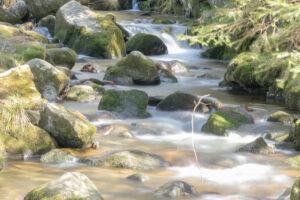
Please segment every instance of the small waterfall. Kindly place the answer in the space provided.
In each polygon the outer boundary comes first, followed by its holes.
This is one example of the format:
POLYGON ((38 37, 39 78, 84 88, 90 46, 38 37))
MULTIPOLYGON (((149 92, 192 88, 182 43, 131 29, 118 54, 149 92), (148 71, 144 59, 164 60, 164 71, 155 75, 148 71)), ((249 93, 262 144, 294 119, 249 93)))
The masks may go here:
POLYGON ((140 11, 137 0, 132 0, 132 11, 140 11))

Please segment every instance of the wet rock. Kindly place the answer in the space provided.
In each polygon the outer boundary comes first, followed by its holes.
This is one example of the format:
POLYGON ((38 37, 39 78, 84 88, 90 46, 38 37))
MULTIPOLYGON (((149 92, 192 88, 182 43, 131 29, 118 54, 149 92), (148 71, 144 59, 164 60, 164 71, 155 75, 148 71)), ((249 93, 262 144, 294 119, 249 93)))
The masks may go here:
POLYGON ((195 187, 183 181, 174 181, 165 184, 156 190, 155 193, 160 196, 163 196, 171 198, 185 198, 193 196, 196 196, 197 194, 195 187))
POLYGON ((266 154, 273 153, 274 151, 274 149, 266 143, 264 139, 261 136, 254 141, 238 149, 237 152, 242 152, 259 153, 266 154))
POLYGON ((104 94, 106 90, 105 89, 105 88, 95 83, 90 81, 87 81, 83 83, 83 85, 87 85, 93 88, 94 91, 98 94, 104 94))
POLYGON ((218 110, 222 109, 226 107, 226 105, 224 104, 219 100, 213 97, 207 96, 202 96, 204 97, 200 97, 202 98, 201 101, 203 103, 210 108, 212 107, 213 108, 216 110, 218 110))
POLYGON ((89 63, 85 65, 84 65, 80 71, 82 72, 97 73, 98 73, 98 71, 94 65, 94 64, 89 63))
POLYGON ((60 70, 62 72, 68 77, 71 79, 73 79, 75 75, 74 76, 74 72, 70 69, 66 67, 62 67, 58 66, 56 68, 60 70))
POLYGON ((173 61, 169 64, 171 65, 171 69, 173 73, 182 73, 187 72, 189 71, 186 65, 179 61, 173 61))
POLYGON ((217 112, 212 113, 208 120, 204 125, 202 128, 202 132, 212 133, 217 135, 224 136, 228 135, 228 131, 230 130, 234 130, 240 127, 241 125, 246 124, 250 124, 254 123, 254 120, 252 116, 247 113, 247 112, 240 108, 224 108, 224 109, 216 111, 217 112))
POLYGON ((46 50, 46 61, 47 61, 56 66, 61 66, 66 67, 70 69, 72 69, 75 64, 77 57, 77 56, 76 52, 69 48, 52 48, 46 50))
POLYGON ((85 85, 76 85, 74 86, 73 86, 67 91, 66 96, 67 100, 73 101, 86 102, 92 102, 96 99, 96 95, 94 90, 91 86, 85 85))
POLYGON ((118 168, 123 168, 139 170, 152 170, 168 166, 168 163, 165 161, 160 157, 156 155, 147 153, 141 151, 133 150, 125 150, 127 151, 122 151, 114 152, 106 156, 99 159, 90 160, 89 163, 93 166, 103 167, 118 168))
POLYGON ((156 18, 154 19, 153 19, 152 23, 155 24, 173 24, 177 22, 174 21, 169 19, 163 18, 156 18))
POLYGON ((289 133, 287 132, 268 132, 265 137, 267 138, 265 139, 267 139, 279 142, 283 142, 289 137, 289 133))
POLYGON ((41 118, 39 124, 40 127, 49 132, 52 136, 57 142, 60 147, 64 147, 79 148, 83 146, 89 142, 93 137, 96 133, 96 127, 85 121, 77 117, 77 116, 58 104, 46 103, 41 113, 41 118))
POLYGON ((282 163, 290 167, 295 169, 299 169, 300 167, 300 156, 298 155, 299 156, 292 157, 284 160, 282 163))
POLYGON ((103 96, 100 102, 98 109, 100 110, 104 110, 112 112, 117 114, 125 118, 133 118, 131 117, 144 118, 149 117, 150 115, 147 111, 148 100, 148 96, 145 92, 137 90, 122 91, 120 90, 107 90, 103 96))
POLYGON ((38 26, 41 27, 47 27, 48 30, 51 35, 54 36, 55 26, 56 17, 53 15, 49 15, 45 17, 44 17, 39 21, 38 26))
POLYGON ((72 154, 59 149, 54 149, 49 152, 41 156, 40 161, 42 163, 52 164, 69 163, 73 163, 78 161, 80 159, 76 157, 72 155, 72 154))
POLYGON ((57 38, 74 50, 79 53, 91 56, 97 57, 108 58, 112 58, 124 56, 126 52, 122 32, 115 23, 114 18, 109 14, 105 16, 95 12, 75 1, 71 1, 60 8, 56 15, 56 19, 55 34, 57 38))
POLYGON ((177 83, 178 81, 176 77, 169 71, 162 69, 159 72, 160 80, 161 82, 166 83, 177 83))
POLYGON ((145 56, 140 52, 136 51, 132 51, 128 56, 117 63, 116 66, 120 67, 125 73, 125 74, 133 79, 134 83, 144 85, 152 85, 159 84, 160 80, 159 75, 156 69, 155 63, 150 59, 145 56))
POLYGON ((134 135, 128 127, 120 125, 114 125, 109 133, 109 135, 116 137, 125 138, 133 138, 134 136, 134 135))
POLYGON ((134 85, 132 78, 128 76, 127 75, 120 67, 109 67, 106 71, 105 73, 104 80, 111 81, 118 85, 125 85, 129 86, 130 85, 134 85))
POLYGON ((148 105, 152 106, 156 106, 165 98, 163 96, 150 96, 149 99, 148 105))
POLYGON ((161 39, 154 35, 148 34, 140 33, 138 34, 137 34, 126 43, 126 47, 127 53, 129 53, 133 51, 139 51, 146 55, 158 55, 167 54, 168 52, 167 46, 165 45, 161 39))
POLYGON ((97 188, 84 174, 77 172, 68 172, 59 178, 43 185, 31 191, 25 196, 24 200, 51 199, 58 199, 62 200, 77 199, 100 200, 104 200, 101 195, 97 188))
POLYGON ((300 198, 300 177, 298 177, 292 187, 290 198, 290 200, 299 200, 300 198))
POLYGON ((267 121, 274 122, 290 123, 293 123, 295 119, 293 116, 283 111, 278 111, 272 114, 268 117, 267 121))
POLYGON ((299 150, 300 148, 300 120, 297 120, 295 123, 294 127, 292 129, 289 134, 289 141, 291 141, 296 150, 299 150))
POLYGON ((137 182, 145 182, 149 180, 150 180, 149 176, 148 176, 145 174, 135 174, 128 176, 126 179, 137 182))
POLYGON ((1 22, 16 23, 21 23, 21 19, 8 10, 0 6, 0 20, 1 22))
POLYGON ((69 78, 62 72, 58 69, 53 66, 49 63, 43 60, 39 59, 33 59, 27 63, 30 67, 32 73, 34 77, 34 81, 37 88, 42 95, 42 97, 48 100, 56 100, 57 97, 68 84, 69 82, 69 78))

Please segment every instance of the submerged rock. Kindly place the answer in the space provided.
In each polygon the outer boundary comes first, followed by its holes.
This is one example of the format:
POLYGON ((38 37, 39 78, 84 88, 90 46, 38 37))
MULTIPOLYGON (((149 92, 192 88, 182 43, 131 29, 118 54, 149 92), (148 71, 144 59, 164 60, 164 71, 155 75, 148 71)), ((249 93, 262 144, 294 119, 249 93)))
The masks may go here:
POLYGON ((259 153, 266 154, 273 153, 274 151, 274 149, 266 143, 264 139, 261 136, 254 141, 238 149, 237 152, 242 152, 259 153))
POLYGON ((75 101, 86 102, 91 102, 95 100, 96 98, 96 94, 94 90, 91 86, 85 85, 77 85, 73 86, 67 91, 66 96, 67 100, 75 101))
POLYGON ((234 130, 240 127, 241 125, 246 124, 250 124, 254 123, 254 118, 245 111, 240 108, 224 108, 224 109, 216 111, 217 112, 212 113, 208 120, 204 125, 202 128, 202 131, 215 134, 224 136, 227 135, 229 130, 234 130))
POLYGON ((148 176, 145 174, 135 174, 128 176, 126 179, 137 182, 145 182, 149 180, 150 179, 149 176, 148 176))
POLYGON ((161 69, 159 72, 160 80, 161 82, 166 83, 177 83, 178 81, 176 77, 169 71, 164 69, 161 69))
POLYGON ((67 45, 79 53, 84 54, 91 56, 106 58, 111 58, 124 56, 126 52, 122 32, 119 28, 115 23, 112 16, 110 15, 103 16, 98 13, 94 12, 88 8, 75 1, 71 1, 60 8, 56 15, 55 36, 67 45))
POLYGON ((296 119, 293 116, 283 111, 278 111, 272 114, 268 117, 267 121, 274 122, 290 123, 294 123, 292 122, 296 119))
POLYGON ((52 64, 56 66, 61 66, 66 67, 70 69, 72 69, 75 64, 77 57, 77 55, 75 51, 69 48, 51 48, 46 50, 46 60, 52 64))
POLYGON ((134 85, 132 78, 128 76, 127 75, 120 67, 116 67, 116 66, 114 67, 110 67, 106 70, 105 75, 103 79, 109 81, 113 81, 115 84, 120 85, 134 85))
POLYGON ((39 162, 44 163, 58 164, 63 163, 73 163, 78 161, 79 159, 71 154, 59 149, 54 149, 49 152, 45 154, 42 155, 39 162))
POLYGON ((96 127, 85 121, 81 119, 77 116, 63 107, 57 104, 47 103, 41 112, 41 118, 39 124, 39 126, 49 132, 52 136, 57 142, 60 147, 78 148, 82 147, 86 144, 93 138, 96 133, 96 127))
POLYGON ((68 172, 59 178, 43 185, 33 190, 26 195, 24 199, 25 200, 51 199, 67 200, 73 199, 92 200, 103 200, 102 196, 95 185, 90 181, 88 177, 81 173, 77 172, 68 172))
POLYGON ((102 158, 98 159, 90 160, 89 163, 94 166, 102 167, 119 168, 123 168, 141 170, 151 170, 168 166, 168 163, 160 157, 156 155, 147 153, 141 151, 133 150, 130 150, 126 151, 122 151, 114 152, 102 158))
POLYGON ((172 198, 187 198, 192 196, 196 196, 197 194, 195 187, 183 181, 174 181, 167 183, 162 186, 155 191, 156 194, 158 195, 167 197, 172 198))
POLYGON ((129 53, 133 51, 139 51, 146 55, 158 55, 167 54, 168 52, 167 46, 164 43, 161 39, 154 35, 148 34, 140 33, 138 34, 137 34, 126 43, 126 47, 127 53, 129 53))
POLYGON ((147 111, 148 100, 148 96, 145 92, 137 90, 122 91, 120 90, 107 90, 101 100, 98 108, 99 110, 103 110, 110 111, 119 115, 126 118, 126 117, 133 118, 131 117, 144 118, 149 117, 150 115, 147 111))
POLYGON ((140 52, 136 51, 132 51, 128 56, 117 63, 116 66, 120 67, 125 73, 125 74, 133 79, 134 83, 144 85, 152 85, 159 84, 160 80, 159 75, 154 62, 149 58, 148 58, 140 52))

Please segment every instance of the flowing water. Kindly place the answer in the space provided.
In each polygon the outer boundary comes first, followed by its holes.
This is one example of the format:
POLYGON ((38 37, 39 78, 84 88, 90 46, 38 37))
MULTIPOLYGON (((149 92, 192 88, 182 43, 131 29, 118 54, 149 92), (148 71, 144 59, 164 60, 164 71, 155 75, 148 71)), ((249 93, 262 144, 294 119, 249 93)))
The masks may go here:
MULTIPOLYGON (((186 33, 186 27, 180 24, 164 25, 157 25, 151 24, 151 17, 140 17, 136 12, 115 12, 120 24, 133 35, 139 33, 149 33, 157 35, 164 41, 170 54, 150 57, 156 61, 162 61, 179 60, 191 68, 190 72, 176 75, 179 81, 177 84, 163 83, 158 86, 105 86, 106 88, 131 89, 145 90, 151 96, 165 96, 178 90, 197 95, 209 94, 227 104, 240 105, 246 104, 254 109, 253 115, 255 119, 255 124, 243 126, 239 130, 230 132, 228 137, 213 136, 200 132, 201 128, 208 118, 209 114, 196 114, 195 119, 195 133, 194 137, 195 147, 200 163, 200 168, 195 163, 192 145, 191 122, 191 112, 162 112, 149 105, 148 110, 153 116, 147 119, 127 119, 123 120, 99 119, 97 109, 99 100, 92 103, 62 102, 62 105, 73 111, 79 111, 88 116, 91 122, 100 130, 104 127, 110 125, 126 128, 134 134, 134 138, 121 138, 99 133, 95 138, 100 144, 100 148, 96 150, 73 150, 74 154, 84 158, 94 158, 102 156, 114 150, 131 149, 136 149, 160 155, 170 163, 172 167, 144 173, 150 177, 150 181, 143 183, 134 183, 124 179, 129 175, 138 172, 134 170, 97 168, 75 163, 64 165, 44 165, 39 163, 37 157, 21 161, 10 160, 0 175, 0 200, 21 200, 27 192, 39 185, 54 179, 69 171, 78 171, 87 175, 97 186, 105 199, 132 200, 145 199, 143 200, 163 199, 154 195, 154 191, 159 186, 171 180, 184 180, 194 185, 201 195, 193 199, 210 200, 279 200, 288 199, 289 189, 299 171, 293 170, 287 170, 276 163, 280 160, 293 156, 294 152, 279 146, 274 154, 266 155, 234 152, 244 144, 251 142, 269 131, 288 131, 291 126, 267 122, 266 119, 269 114, 275 111, 284 109, 280 105, 266 104, 264 96, 253 96, 245 94, 235 94, 228 90, 218 88, 218 84, 222 79, 227 63, 214 60, 203 59, 200 55, 202 50, 189 47, 187 43, 178 41, 175 35, 186 33), (205 73, 213 74, 217 78, 211 79, 205 79, 196 77, 205 73), (161 32, 167 28, 171 28, 171 34, 161 32)), ((78 78, 94 77, 102 79, 106 68, 116 63, 118 59, 112 60, 102 60, 81 55, 73 70, 78 78), (86 62, 92 62, 98 64, 102 72, 95 74, 83 73, 79 71, 86 62)), ((266 140, 270 145, 275 144, 271 141, 266 140)))

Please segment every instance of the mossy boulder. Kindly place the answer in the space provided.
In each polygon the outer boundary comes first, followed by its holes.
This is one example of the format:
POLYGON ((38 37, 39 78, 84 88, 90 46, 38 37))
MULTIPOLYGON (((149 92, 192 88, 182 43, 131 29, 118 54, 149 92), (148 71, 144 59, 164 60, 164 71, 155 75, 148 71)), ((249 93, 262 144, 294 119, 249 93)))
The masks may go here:
POLYGON ((55 29, 55 25, 56 17, 53 15, 49 15, 45 17, 44 17, 41 19, 40 20, 38 24, 38 26, 43 27, 47 27, 49 32, 53 37, 55 29))
POLYGON ((68 100, 72 101, 89 102, 93 102, 96 98, 96 94, 94 90, 91 86, 85 85, 75 85, 70 88, 66 94, 67 101, 68 100))
POLYGON ((25 0, 28 9, 30 13, 34 18, 38 18, 39 19, 44 17, 50 14, 56 13, 58 9, 66 3, 70 1, 71 0, 25 0))
POLYGON ((148 34, 141 33, 137 34, 133 37, 126 43, 126 47, 127 53, 129 53, 133 51, 139 51, 146 55, 158 55, 167 54, 168 52, 167 46, 164 43, 161 39, 154 35, 148 34))
POLYGON ((34 77, 34 81, 35 85, 40 93, 42 94, 42 97, 48 100, 56 100, 57 97, 68 84, 69 82, 69 78, 61 71, 53 66, 49 63, 43 60, 39 59, 33 59, 27 63, 30 67, 32 73, 34 77))
POLYGON ((154 18, 152 22, 154 24, 174 24, 175 22, 176 21, 165 18, 154 18))
POLYGON ((15 2, 10 6, 9 11, 11 13, 22 21, 26 20, 27 17, 29 13, 27 7, 26 2, 25 4, 24 0, 20 0, 15 2))
POLYGON ((47 61, 55 66, 60 66, 67 67, 70 69, 72 69, 75 64, 77 57, 77 55, 75 51, 69 48, 51 48, 46 50, 46 61, 47 61))
POLYGON ((104 158, 90 160, 89 163, 93 166, 103 167, 116 168, 123 168, 139 170, 152 170, 168 166, 168 163, 160 157, 156 155, 147 153, 145 152, 134 150, 125 150, 127 151, 122 151, 114 152, 108 155, 103 157, 104 158))
POLYGON ((75 1, 71 1, 60 8, 56 15, 55 36, 68 46, 73 49, 78 53, 85 54, 90 56, 106 58, 112 58, 124 56, 126 52, 122 32, 116 24, 113 17, 110 15, 103 16, 98 13, 94 12, 88 8, 75 1))
POLYGON ((274 122, 290 123, 292 123, 295 119, 292 115, 283 111, 278 111, 274 113, 273 113, 268 117, 267 121, 274 122))
POLYGON ((31 191, 25 196, 24 200, 38 200, 42 199, 53 200, 91 200, 103 200, 102 196, 95 185, 90 181, 88 177, 81 173, 77 172, 68 172, 59 178, 36 188, 31 191))
POLYGON ((118 85, 134 85, 132 78, 128 76, 127 75, 120 67, 114 66, 107 68, 107 69, 105 73, 104 80, 111 81, 118 85))
POLYGON ((132 7, 132 1, 130 0, 90 0, 90 2, 89 3, 92 8, 96 10, 120 10, 131 9, 132 7))
POLYGON ((236 151, 238 152, 242 152, 257 153, 266 154, 273 153, 274 151, 274 149, 266 143, 266 142, 261 136, 254 141, 250 143, 243 146, 236 151))
POLYGON ((197 195, 197 192, 195 187, 183 181, 173 181, 165 184, 158 188, 155 192, 157 195, 172 198, 187 198, 192 197, 197 195))
POLYGON ((40 119, 39 126, 40 127, 49 132, 52 136, 57 142, 60 147, 80 148, 87 144, 94 136, 96 132, 96 127, 92 125, 88 122, 81 119, 73 113, 69 111, 63 107, 57 104, 47 103, 44 107, 40 113, 41 117, 40 119))
POLYGON ((122 91, 120 90, 107 90, 103 96, 100 102, 98 109, 100 110, 104 110, 112 112, 117 114, 125 118, 131 118, 135 117, 140 118, 145 118, 150 116, 150 115, 147 111, 148 100, 148 96, 145 92, 137 90, 122 91))
POLYGON ((246 124, 253 124, 254 120, 252 116, 245 111, 240 108, 224 108, 226 109, 219 110, 211 114, 211 115, 208 120, 204 125, 202 128, 203 133, 204 132, 211 133, 216 135, 225 136, 228 134, 228 131, 238 129, 241 125, 246 124))
POLYGON ((176 77, 172 74, 173 73, 169 71, 164 69, 160 69, 162 70, 159 70, 160 81, 163 83, 177 83, 178 81, 176 77))
POLYGON ((0 21, 2 22, 15 23, 13 24, 17 23, 21 23, 21 19, 13 13, 9 11, 10 10, 4 8, 0 6, 0 21))
POLYGON ((125 72, 125 74, 133 79, 134 83, 144 85, 152 85, 159 84, 160 82, 158 71, 157 71, 155 63, 149 58, 148 58, 140 52, 136 51, 132 51, 126 58, 124 58, 115 65, 119 67, 125 72))
POLYGON ((40 162, 46 164, 52 164, 69 163, 73 163, 79 161, 79 158, 63 150, 58 149, 54 149, 42 155, 40 159, 40 162))
POLYGON ((300 198, 300 177, 298 177, 292 187, 290 198, 290 200, 299 200, 300 198))
POLYGON ((227 46, 214 46, 209 48, 204 52, 202 54, 203 57, 208 58, 214 59, 229 60, 233 59, 234 57, 238 55, 238 52, 234 49, 227 46))
POLYGON ((90 81, 87 81, 82 84, 87 85, 91 87, 92 87, 96 94, 104 94, 106 90, 105 89, 105 88, 95 83, 90 81))
POLYGON ((18 64, 15 60, 15 59, 10 56, 8 56, 0 52, 0 73, 1 73, 7 70, 18 66, 18 64))
POLYGON ((0 171, 3 169, 4 165, 4 160, 1 154, 0 155, 0 171))

